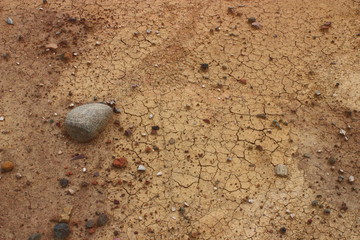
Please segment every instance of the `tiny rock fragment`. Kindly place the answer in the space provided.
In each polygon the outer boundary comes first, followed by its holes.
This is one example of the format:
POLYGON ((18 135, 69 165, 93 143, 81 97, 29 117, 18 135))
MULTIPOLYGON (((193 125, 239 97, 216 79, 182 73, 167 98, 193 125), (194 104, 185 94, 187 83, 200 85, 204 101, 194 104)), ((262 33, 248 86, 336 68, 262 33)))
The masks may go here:
POLYGON ((306 153, 302 156, 305 158, 311 158, 311 154, 307 153, 306 153))
POLYGON ((334 165, 336 162, 336 158, 332 157, 330 157, 328 158, 328 162, 330 165, 334 165))
POLYGON ((252 28, 257 29, 261 29, 262 27, 262 25, 258 22, 255 22, 251 23, 252 28))
POLYGON ((97 46, 101 45, 101 42, 100 41, 96 41, 95 44, 97 46))
POLYGON ((346 131, 344 129, 340 129, 339 132, 339 134, 345 136, 346 135, 346 131))
POLYGON ((18 179, 21 179, 22 178, 22 174, 20 173, 16 173, 15 177, 18 179))
POLYGON ((90 219, 91 220, 87 220, 85 226, 85 227, 89 229, 89 228, 93 228, 95 225, 95 221, 94 221, 90 219))
POLYGON ((6 23, 10 25, 13 25, 14 24, 14 20, 13 22, 12 18, 8 17, 6 20, 6 23))
POLYGON ((28 239, 29 240, 41 240, 42 236, 40 233, 36 233, 31 235, 30 235, 28 239))
POLYGON ((73 206, 69 206, 71 205, 67 206, 64 208, 62 213, 61 213, 59 222, 65 223, 69 223, 73 208, 73 206))
POLYGON ((204 122, 208 124, 210 124, 210 120, 208 119, 203 119, 204 122))
POLYGON ((344 176, 340 175, 339 177, 338 175, 338 182, 340 182, 340 183, 344 180, 344 176))
POLYGON ((154 117, 153 113, 152 115, 151 113, 149 116, 149 119, 153 119, 154 117))
POLYGON ((106 225, 109 219, 106 213, 101 213, 98 218, 97 221, 97 225, 101 227, 102 226, 106 225))
POLYGON ((4 121, 5 119, 5 117, 4 116, 0 116, 0 121, 4 121))
POLYGON ((324 208, 324 214, 330 214, 331 213, 331 209, 326 208, 325 210, 324 208))
POLYGON ((315 93, 316 96, 320 96, 321 94, 322 93, 318 90, 316 90, 315 93))
POLYGON ((176 210, 175 206, 174 208, 173 206, 171 209, 172 212, 175 212, 176 210))
POLYGON ((247 23, 251 23, 249 24, 256 22, 256 18, 254 17, 249 17, 247 21, 249 22, 247 23))
POLYGON ((245 85, 247 84, 247 80, 242 78, 243 79, 238 79, 237 81, 242 84, 245 85))
POLYGON ((123 157, 121 158, 114 159, 113 163, 112 165, 117 168, 123 168, 127 166, 128 162, 126 158, 123 157))
POLYGON ((4 161, 1 165, 1 171, 4 172, 9 172, 13 170, 15 166, 15 164, 13 162, 9 161, 4 161))
POLYGON ((46 50, 47 49, 51 49, 54 50, 58 49, 58 45, 55 43, 49 43, 45 45, 46 50))
POLYGON ((68 189, 68 193, 71 195, 74 195, 76 191, 73 189, 68 189))
POLYGON ((348 181, 350 182, 348 183, 353 183, 355 180, 354 176, 349 176, 348 181))
POLYGON ((152 130, 155 130, 156 131, 160 129, 160 127, 158 126, 152 126, 152 130))
POLYGON ((327 30, 332 26, 332 22, 325 22, 324 24, 320 26, 320 30, 324 30, 322 31, 327 30))
POLYGON ((186 202, 184 202, 184 205, 187 207, 191 206, 186 202))
POLYGON ((143 165, 139 165, 137 169, 139 171, 145 171, 146 169, 147 168, 143 165))
POLYGON ((209 66, 210 65, 206 63, 202 63, 200 66, 200 69, 204 71, 208 70, 209 66))
POLYGON ((174 143, 175 145, 175 139, 174 138, 170 138, 169 140, 169 144, 173 145, 174 143))
POLYGON ((162 176, 164 174, 160 171, 155 175, 160 176, 162 176))
POLYGON ((288 175, 288 170, 286 165, 280 164, 275 167, 275 172, 277 176, 283 177, 287 177, 288 175))
POLYGON ((69 180, 65 178, 61 178, 59 181, 60 186, 64 188, 66 188, 69 184, 69 180))

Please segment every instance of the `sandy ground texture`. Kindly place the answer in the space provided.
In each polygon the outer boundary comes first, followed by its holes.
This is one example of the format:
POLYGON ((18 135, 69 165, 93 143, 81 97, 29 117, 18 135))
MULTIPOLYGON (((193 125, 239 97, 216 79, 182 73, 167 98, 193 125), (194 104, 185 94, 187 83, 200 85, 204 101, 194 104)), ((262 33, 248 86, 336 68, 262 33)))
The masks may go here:
POLYGON ((11 161, 16 165, 12 171, 0 173, 0 240, 25 239, 37 231, 46 239, 53 239, 53 228, 66 206, 72 207, 70 222, 71 233, 68 239, 117 239, 266 239, 360 239, 359 197, 360 87, 360 2, 356 0, 162 0, 50 0, 45 4, 39 0, 0 0, 0 162, 11 161), (89 143, 81 144, 70 139, 64 132, 64 120, 71 107, 91 102, 113 101, 121 111, 98 138, 89 143), (104 212, 110 217, 106 226, 86 229, 85 222, 104 212), (287 177, 275 176, 274 167, 279 164, 287 165, 289 172, 287 177), (128 165, 121 169, 112 167, 113 160, 122 157, 128 159, 128 165), (70 180, 69 186, 63 189, 58 182, 62 177, 70 180), (256 17, 255 27, 248 22, 249 17, 256 17), (145 165, 146 171, 137 171, 138 165, 145 165), (9 16, 13 21, 13 25, 5 23, 9 16), (159 130, 152 132, 152 126, 159 126, 159 130), (353 175, 355 182, 347 181, 353 175))

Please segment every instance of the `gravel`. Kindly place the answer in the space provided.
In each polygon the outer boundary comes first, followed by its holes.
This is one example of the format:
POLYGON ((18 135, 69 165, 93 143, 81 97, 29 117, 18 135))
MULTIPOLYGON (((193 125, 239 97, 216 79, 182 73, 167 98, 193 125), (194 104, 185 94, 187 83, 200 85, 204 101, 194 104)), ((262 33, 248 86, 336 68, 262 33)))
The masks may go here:
POLYGON ((75 140, 79 142, 89 142, 100 134, 105 128, 112 116, 113 109, 106 104, 96 103, 90 103, 75 108, 69 112, 66 118, 65 123, 65 128, 69 135, 75 140))

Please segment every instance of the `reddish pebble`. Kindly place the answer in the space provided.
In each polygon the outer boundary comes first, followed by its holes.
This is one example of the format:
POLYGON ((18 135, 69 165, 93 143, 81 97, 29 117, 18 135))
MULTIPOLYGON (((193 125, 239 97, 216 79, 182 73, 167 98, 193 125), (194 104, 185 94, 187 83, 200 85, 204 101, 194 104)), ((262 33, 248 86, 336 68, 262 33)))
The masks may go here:
POLYGON ((69 171, 65 173, 66 176, 70 176, 74 174, 73 173, 72 171, 69 171))
POLYGON ((245 79, 239 79, 238 82, 240 82, 240 83, 245 85, 246 83, 247 85, 247 80, 245 79))
POLYGON ((145 149, 145 151, 146 153, 150 153, 152 151, 151 147, 147 146, 145 149))
POLYGON ((91 234, 95 233, 96 229, 94 228, 90 228, 89 230, 88 228, 88 233, 91 234))
POLYGON ((122 168, 126 167, 128 162, 126 158, 118 158, 114 160, 112 165, 117 168, 122 168))
POLYGON ((109 144, 113 141, 109 140, 108 140, 104 143, 107 144, 109 144))
POLYGON ((312 219, 308 219, 307 221, 307 225, 308 223, 309 225, 312 223, 312 219))
POLYGON ((151 130, 151 134, 153 135, 157 134, 157 130, 151 130))
POLYGON ((208 119, 203 119, 204 122, 208 124, 210 124, 210 120, 208 119))
POLYGON ((13 170, 15 165, 14 164, 14 163, 10 161, 6 161, 1 164, 1 168, 2 172, 9 172, 13 170))
POLYGON ((99 183, 95 180, 90 183, 93 185, 97 185, 99 183))

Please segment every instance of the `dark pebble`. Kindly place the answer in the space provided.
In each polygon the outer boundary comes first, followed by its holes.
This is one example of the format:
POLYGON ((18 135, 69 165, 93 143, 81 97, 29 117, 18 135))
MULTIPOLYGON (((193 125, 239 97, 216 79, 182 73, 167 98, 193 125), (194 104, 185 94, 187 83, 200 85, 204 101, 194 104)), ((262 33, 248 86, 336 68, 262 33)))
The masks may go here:
POLYGON ((98 218, 97 223, 98 226, 102 226, 106 225, 106 224, 108 221, 108 217, 105 213, 101 213, 98 218))
POLYGON ((59 181, 61 187, 66 188, 69 184, 69 180, 65 178, 61 178, 59 181))
POLYGON ((132 135, 132 131, 128 129, 127 131, 126 129, 124 135, 129 137, 130 136, 132 135))
POLYGON ((85 226, 87 228, 93 228, 95 226, 95 222, 92 220, 87 220, 85 226))
POLYGON ((115 113, 121 113, 121 110, 115 107, 113 109, 114 114, 115 113))
POLYGON ((202 63, 204 64, 201 64, 200 68, 202 68, 200 69, 204 71, 208 70, 209 66, 210 65, 206 63, 202 63))
POLYGON ((160 129, 160 127, 158 126, 152 126, 152 130, 155 130, 156 131, 160 129))
POLYGON ((286 233, 287 229, 285 227, 281 227, 280 230, 281 233, 284 234, 286 233))
POLYGON ((32 234, 29 238, 28 240, 40 240, 42 236, 40 233, 34 233, 36 234, 32 234))
POLYGON ((54 226, 54 233, 55 239, 62 240, 66 239, 70 234, 70 229, 68 224, 64 223, 59 223, 54 226))
POLYGON ((256 18, 255 17, 251 17, 249 18, 248 19, 248 23, 252 23, 256 22, 256 18))
POLYGON ((331 210, 329 209, 324 209, 324 213, 326 214, 330 214, 331 212, 331 210))
POLYGON ((312 206, 318 206, 319 204, 317 200, 313 200, 311 203, 312 206))
POLYGON ((336 159, 334 157, 330 157, 328 160, 328 162, 330 165, 334 165, 336 163, 336 159))

